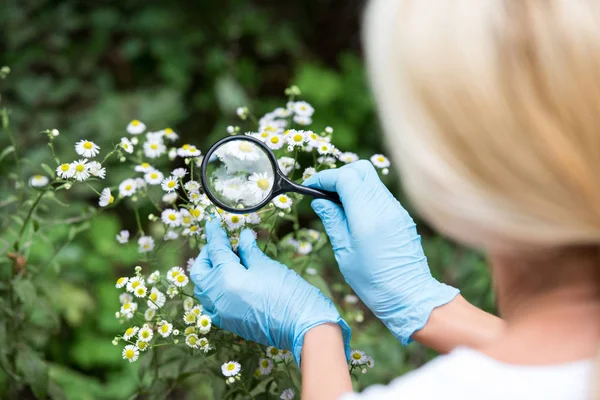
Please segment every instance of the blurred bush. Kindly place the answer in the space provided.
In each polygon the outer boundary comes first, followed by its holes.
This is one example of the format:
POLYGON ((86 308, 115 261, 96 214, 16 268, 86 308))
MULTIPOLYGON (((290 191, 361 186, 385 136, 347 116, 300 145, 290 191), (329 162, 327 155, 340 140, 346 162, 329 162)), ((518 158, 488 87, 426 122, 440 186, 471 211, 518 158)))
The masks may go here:
MULTIPOLYGON (((36 163, 22 165, 21 179, 40 172, 35 165, 52 159, 40 130, 59 128, 62 144, 85 138, 106 147, 120 139, 129 120, 137 117, 151 126, 170 125, 186 140, 203 149, 225 133, 225 127, 236 121, 233 110, 240 105, 247 105, 259 115, 279 105, 283 89, 293 82, 303 90, 303 98, 315 106, 314 126, 334 126, 339 147, 365 157, 384 151, 359 51, 359 22, 364 2, 339 0, 290 2, 240 0, 147 2, 139 0, 118 1, 4 0, 0 14, 0 64, 12 67, 11 80, 0 81, 3 102, 12 108, 11 123, 20 150, 36 163)), ((119 218, 103 216, 90 224, 75 219, 89 208, 86 199, 72 206, 81 193, 63 192, 72 207, 62 207, 59 202, 46 205, 53 218, 42 225, 47 240, 30 244, 28 263, 39 269, 35 292, 26 287, 19 289, 25 302, 32 302, 31 296, 45 296, 45 309, 36 310, 36 344, 20 355, 33 380, 48 373, 51 394, 71 399, 126 399, 138 384, 135 364, 127 366, 109 340, 122 329, 113 315, 119 304, 113 282, 122 270, 129 270, 136 257, 135 248, 111 254, 112 244, 118 229, 136 224, 126 209, 119 218), (46 359, 48 371, 41 369, 40 359, 46 359), (69 230, 77 227, 77 237, 69 230)), ((423 242, 434 275, 462 289, 464 297, 490 311, 493 305, 488 272, 483 257, 436 236, 422 223, 423 242)), ((358 388, 374 383, 384 383, 432 358, 433 353, 415 344, 403 349, 377 320, 367 314, 354 344, 375 357, 376 367, 359 381, 358 388)), ((183 383, 183 389, 172 393, 177 398, 213 398, 210 382, 183 383)), ((10 237, 16 200, 0 194, 1 230, 10 237)), ((3 189, 11 184, 12 165, 9 157, 0 163, 3 189)), ((11 396, 4 384, 6 374, 0 368, 0 398, 11 396)), ((349 288, 337 287, 333 294, 339 304, 349 288)), ((191 255, 174 255, 164 263, 174 265, 191 255)), ((0 323, 0 349, 10 328, 0 323)), ((0 271, 10 268, 10 260, 0 260, 0 271)), ((58 155, 72 154, 72 148, 57 148, 58 155)), ((304 219, 315 219, 308 206, 304 208, 304 219)), ((0 139, 0 152, 10 144, 3 135, 0 139)), ((21 398, 44 395, 35 391, 20 394, 21 398)), ((328 267, 332 274, 337 274, 332 254, 328 267)), ((122 177, 108 177, 112 185, 122 177)), ((1 247, 11 243, 3 235, 1 247)))

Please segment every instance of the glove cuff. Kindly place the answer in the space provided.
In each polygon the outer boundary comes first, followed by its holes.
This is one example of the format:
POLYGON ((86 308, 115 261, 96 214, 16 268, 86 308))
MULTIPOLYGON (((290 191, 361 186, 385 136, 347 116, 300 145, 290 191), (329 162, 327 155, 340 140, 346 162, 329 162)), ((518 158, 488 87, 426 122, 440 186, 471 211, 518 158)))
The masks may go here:
POLYGON ((351 330, 348 324, 339 316, 335 319, 327 319, 316 322, 304 328, 296 337, 293 344, 292 348, 292 352, 299 368, 300 368, 301 356, 302 347, 304 343, 304 337, 307 332, 311 329, 319 325, 327 323, 335 323, 339 325, 342 331, 344 346, 345 353, 347 361, 349 361, 351 352, 350 345, 351 334, 351 330))

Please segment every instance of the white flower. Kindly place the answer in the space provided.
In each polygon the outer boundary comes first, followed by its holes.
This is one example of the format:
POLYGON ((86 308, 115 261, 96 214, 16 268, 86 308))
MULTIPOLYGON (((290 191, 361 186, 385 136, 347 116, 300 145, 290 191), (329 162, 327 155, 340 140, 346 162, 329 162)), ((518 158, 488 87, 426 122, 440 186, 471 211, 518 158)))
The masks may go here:
POLYGON ((105 207, 110 204, 114 203, 114 197, 113 197, 109 188, 104 188, 101 193, 99 200, 99 206, 101 207, 105 207))
POLYGON ((55 129, 52 129, 51 132, 52 136, 57 137, 58 137, 60 133, 59 134, 59 130, 55 129))
POLYGON ((367 356, 366 356, 365 352, 364 352, 360 350, 352 350, 351 353, 350 358, 351 364, 356 365, 360 365, 364 364, 367 360, 367 356))
POLYGON ((298 101, 293 104, 293 110, 295 114, 301 116, 310 117, 312 116, 314 112, 314 108, 308 103, 304 101, 298 101))
POLYGON ((79 181, 84 181, 90 177, 89 168, 87 164, 88 160, 87 159, 83 159, 83 160, 74 161, 71 165, 74 171, 74 178, 79 181))
POLYGON ((167 151, 166 147, 161 139, 159 140, 152 140, 154 141, 148 140, 143 144, 143 148, 145 156, 149 158, 158 158, 167 151))
POLYGON ((156 170, 151 170, 153 171, 146 172, 144 176, 144 181, 151 185, 160 185, 164 178, 164 176, 160 171, 156 170))
POLYGON ((202 311, 202 306, 199 304, 197 304, 188 310, 194 313, 198 316, 201 315, 202 311))
POLYGON ((374 361, 374 360, 371 356, 367 356, 366 359, 365 363, 369 368, 373 368, 375 364, 374 361))
POLYGON ((278 208, 283 209, 288 209, 292 207, 293 202, 291 198, 284 194, 281 194, 276 197, 272 200, 273 204, 278 208))
POLYGON ((125 180, 119 185, 119 195, 122 197, 129 197, 133 195, 136 191, 137 189, 137 184, 135 180, 130 178, 125 180))
POLYGON ((201 230, 202 229, 198 226, 196 225, 192 225, 183 230, 182 235, 187 236, 195 236, 200 234, 201 230))
POLYGON ((136 326, 135 326, 128 328, 123 335, 123 339, 128 340, 135 336, 139 330, 140 329, 136 326))
POLYGON ((304 240, 300 240, 297 245, 296 249, 299 254, 304 255, 308 254, 312 251, 313 245, 309 242, 304 240))
POLYGON ((307 140, 307 139, 304 131, 298 131, 294 129, 289 129, 291 130, 286 131, 285 139, 287 144, 293 147, 299 146, 297 147, 302 147, 307 140))
POLYGON ((264 199, 270 192, 273 185, 274 180, 272 176, 267 176, 267 173, 254 173, 249 176, 248 180, 251 184, 250 189, 256 197, 260 200, 264 199))
POLYGON ((173 283, 176 277, 181 274, 184 274, 184 270, 180 267, 178 266, 174 266, 167 272, 166 277, 169 282, 173 283))
POLYGON ((280 397, 281 400, 291 400, 295 397, 295 393, 293 389, 292 388, 288 388, 283 391, 280 397))
POLYGON ((160 278, 160 272, 157 269, 148 276, 147 282, 150 284, 154 284, 157 283, 160 278))
POLYGON ((178 233, 172 230, 168 230, 165 234, 163 238, 165 239, 163 240, 174 240, 178 239, 179 235, 178 233))
POLYGON ((147 324, 142 327, 138 333, 138 336, 139 340, 143 341, 148 342, 152 339, 153 335, 153 330, 147 324))
POLYGON ((253 213, 252 213, 245 215, 246 222, 249 224, 257 225, 260 224, 261 220, 261 218, 259 214, 255 212, 253 213))
POLYGON ((374 154, 370 159, 371 163, 376 167, 381 168, 388 168, 390 165, 390 161, 384 156, 380 154, 374 154))
POLYGON ((357 154, 350 152, 343 152, 345 153, 341 153, 338 157, 339 160, 347 164, 347 163, 351 163, 357 161, 359 158, 357 154))
POLYGON ((128 231, 129 230, 121 230, 117 236, 116 234, 116 238, 119 243, 124 244, 128 243, 128 242, 130 235, 128 231))
POLYGON ((178 194, 175 192, 170 192, 172 193, 167 193, 162 197, 162 201, 165 203, 171 204, 175 202, 178 198, 178 194))
POLYGON ((129 278, 125 277, 120 277, 117 281, 115 287, 117 288, 121 288, 127 284, 129 280, 129 278))
POLYGON ((154 170, 154 167, 148 163, 145 162, 135 166, 135 171, 138 172, 148 172, 154 170))
POLYGON ((72 164, 65 163, 60 165, 56 168, 56 175, 63 179, 67 179, 73 177, 75 170, 72 164))
POLYGON ((158 333, 163 337, 168 337, 171 333, 173 329, 173 325, 171 324, 167 321, 163 320, 159 322, 157 329, 158 333))
POLYGON ((161 184, 162 189, 166 192, 172 192, 178 189, 179 185, 176 178, 172 176, 170 176, 170 177, 163 180, 161 184))
POLYGON ((175 148, 170 148, 168 152, 168 156, 169 160, 174 161, 177 156, 177 149, 175 148))
POLYGON ((268 348, 267 346, 266 353, 267 357, 272 359, 276 360, 280 359, 280 350, 275 347, 271 346, 269 346, 268 348))
POLYGON ((308 275, 313 276, 317 275, 318 271, 315 268, 309 267, 307 269, 306 267, 305 273, 308 275))
POLYGON ((329 126, 325 127, 325 131, 328 135, 329 134, 333 133, 333 128, 329 126))
POLYGON ((283 156, 285 157, 280 157, 277 162, 280 169, 285 175, 287 175, 296 167, 297 163, 295 159, 290 157, 287 157, 283 156))
POLYGON ((138 251, 141 253, 149 252, 153 250, 154 248, 154 241, 152 237, 150 236, 143 236, 138 239, 138 251))
POLYGON ((346 294, 348 295, 344 296, 344 302, 346 302, 348 304, 355 304, 358 302, 358 298, 356 295, 350 294, 346 294))
POLYGON ((182 274, 179 274, 174 278, 172 282, 173 284, 174 285, 178 287, 184 287, 189 283, 189 279, 185 273, 180 273, 182 274))
POLYGON ((135 346, 138 347, 139 351, 146 351, 148 348, 148 343, 144 341, 142 341, 138 339, 136 342, 135 346))
POLYGON ((170 173, 175 177, 181 179, 187 174, 187 170, 184 168, 176 168, 170 173))
POLYGON ((199 190, 201 186, 197 181, 191 180, 187 182, 186 182, 184 186, 185 190, 189 192, 194 191, 199 191, 199 190))
POLYGON ((314 147, 318 146, 318 145, 323 138, 318 135, 312 131, 308 130, 309 131, 305 131, 305 134, 307 142, 310 147, 314 147))
POLYGON ((194 302, 192 298, 188 297, 186 297, 183 302, 183 307, 185 311, 188 311, 194 307, 194 302))
POLYGON ((274 364, 272 360, 267 358, 263 358, 259 360, 259 367, 258 367, 261 374, 262 375, 269 375, 271 372, 274 366, 274 364))
POLYGON ((174 141, 178 139, 179 137, 179 136, 174 130, 170 128, 167 128, 160 132, 162 132, 164 136, 164 137, 168 138, 170 141, 174 141))
POLYGON ((130 154, 132 154, 134 150, 134 146, 133 145, 129 139, 125 137, 122 137, 119 145, 124 151, 130 154))
POLYGON ((134 362, 138 359, 139 355, 139 350, 136 346, 132 345, 126 345, 122 353, 122 357, 130 362, 134 362))
POLYGON ((204 337, 203 337, 199 339, 198 343, 200 347, 205 353, 211 350, 212 348, 209 343, 208 339, 204 337))
POLYGON ((236 109, 236 113, 240 119, 245 120, 247 117, 249 111, 247 107, 243 106, 245 107, 239 107, 236 109))
POLYGON ((293 118, 293 120, 296 124, 304 126, 310 125, 312 123, 312 119, 309 117, 297 115, 296 114, 293 118))
POLYGON ((134 290, 134 295, 139 298, 143 298, 146 297, 147 291, 147 289, 145 285, 138 285, 134 290))
POLYGON ((127 283, 127 288, 126 288, 128 292, 133 292, 137 287, 141 285, 144 286, 145 282, 144 278, 137 276, 130 278, 127 283))
POLYGON ((173 209, 166 209, 162 211, 161 215, 161 219, 164 224, 170 227, 177 227, 181 225, 181 221, 182 219, 180 213, 173 209))
POLYGON ((80 155, 87 158, 93 158, 99 153, 100 147, 94 143, 90 141, 84 140, 80 140, 82 141, 77 142, 75 146, 75 151, 80 155))
POLYGON ((133 120, 128 124, 127 128, 127 132, 131 134, 136 135, 142 133, 146 129, 146 125, 140 121, 138 120, 133 120))
POLYGON ((201 221, 203 218, 205 214, 204 209, 201 207, 195 207, 189 209, 189 212, 192 217, 194 221, 201 221))
POLYGON ((316 173, 316 169, 312 167, 309 167, 305 169, 303 173, 303 180, 306 180, 316 173))
POLYGON ((102 179, 104 179, 106 175, 106 169, 102 167, 102 166, 99 162, 95 161, 91 161, 88 165, 88 170, 92 176, 98 177, 102 179))
POLYGON ((194 219, 191 214, 187 209, 183 208, 181 208, 179 212, 180 212, 181 218, 181 225, 186 226, 186 227, 191 225, 194 220, 194 219))
POLYGON ((197 326, 199 329, 200 333, 205 334, 209 332, 211 328, 212 324, 211 318, 207 315, 202 315, 198 318, 197 322, 197 326))
POLYGON ((183 320, 187 325, 191 325, 196 323, 198 315, 191 310, 184 313, 183 320))
POLYGON ((241 215, 228 213, 223 216, 223 219, 227 225, 230 230, 234 230, 240 228, 244 225, 245 221, 245 219, 243 215, 241 215))
POLYGON ((225 363, 220 367, 224 376, 228 377, 235 376, 239 373, 241 369, 241 365, 237 362, 233 361, 230 361, 225 363))
POLYGON ((329 154, 333 153, 334 149, 334 148, 330 143, 323 141, 322 141, 318 144, 317 149, 318 153, 322 155, 329 154))
POLYGON ((159 290, 155 287, 153 287, 148 297, 148 299, 147 303, 148 307, 152 309, 156 309, 164 306, 164 305, 166 301, 166 296, 159 290))
POLYGON ((228 126, 227 126, 226 130, 228 134, 233 134, 235 133, 235 129, 234 126, 230 126, 232 125, 228 126))
POLYGON ((35 175, 31 177, 29 182, 32 187, 44 187, 48 185, 49 181, 48 177, 41 175, 35 175))
POLYGON ((120 304, 122 305, 126 303, 134 301, 133 300, 133 296, 130 294, 126 292, 120 294, 119 299, 120 304))
POLYGON ((316 159, 319 164, 324 164, 329 166, 334 169, 337 161, 335 157, 331 156, 322 156, 316 159))
POLYGON ((184 158, 189 157, 196 157, 201 155, 200 149, 199 151, 196 147, 196 146, 188 144, 184 144, 183 146, 177 149, 177 155, 184 158))
POLYGON ((273 150, 275 150, 279 149, 284 145, 285 141, 283 136, 279 134, 271 134, 266 138, 265 142, 268 147, 273 150))
POLYGON ((145 320, 147 321, 151 321, 156 316, 156 312, 155 309, 151 308, 149 308, 145 311, 144 316, 145 320))
POLYGON ((186 336, 186 338, 185 343, 191 348, 198 348, 199 346, 199 340, 197 335, 193 333, 186 336))
POLYGON ((286 361, 292 358, 293 355, 292 354, 290 351, 283 349, 284 350, 280 350, 279 358, 284 361, 286 361))

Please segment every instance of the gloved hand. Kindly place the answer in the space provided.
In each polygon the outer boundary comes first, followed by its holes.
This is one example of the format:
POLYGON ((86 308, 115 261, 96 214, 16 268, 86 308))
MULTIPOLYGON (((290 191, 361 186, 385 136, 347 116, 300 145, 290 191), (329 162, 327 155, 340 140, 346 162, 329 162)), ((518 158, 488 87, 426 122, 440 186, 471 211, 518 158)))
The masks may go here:
POLYGON ((308 330, 318 325, 330 322, 339 324, 342 330, 347 357, 349 357, 350 328, 341 317, 332 302, 317 289, 284 265, 269 258, 258 248, 252 231, 244 230, 240 236, 238 251, 239 257, 232 251, 229 239, 217 220, 213 220, 206 225, 207 243, 196 260, 190 272, 191 279, 195 285, 194 294, 201 303, 205 312, 217 326, 249 340, 291 351, 299 365, 304 336, 308 330))
POLYGON ((320 199, 315 200, 310 204, 322 221, 329 237, 338 263, 344 278, 362 300, 373 312, 404 345, 410 343, 412 333, 424 327, 434 308, 447 303, 459 294, 459 290, 436 281, 431 275, 414 222, 407 212, 382 183, 370 162, 361 160, 336 169, 327 170, 317 173, 304 182, 305 186, 338 192, 343 208, 329 201, 320 199))

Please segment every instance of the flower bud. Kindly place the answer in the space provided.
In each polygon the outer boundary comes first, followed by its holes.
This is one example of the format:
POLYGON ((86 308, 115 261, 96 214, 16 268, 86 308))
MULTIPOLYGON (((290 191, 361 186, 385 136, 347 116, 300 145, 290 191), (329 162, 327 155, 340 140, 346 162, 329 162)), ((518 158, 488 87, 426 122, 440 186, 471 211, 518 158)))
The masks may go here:
POLYGON ((64 190, 69 190, 72 186, 72 184, 70 183, 66 183, 64 187, 66 189, 64 190))
POLYGON ((247 118, 248 114, 248 108, 244 106, 245 107, 238 107, 236 111, 236 113, 240 119, 244 120, 247 118))
POLYGON ((179 342, 179 340, 178 339, 174 339, 174 344, 178 344, 179 342))
POLYGON ((388 175, 389 174, 389 170, 388 168, 384 168, 382 171, 383 176, 384 175, 388 175))
POLYGON ((137 137, 132 137, 130 140, 133 145, 138 145, 139 141, 137 137))
POLYGON ((115 314, 115 316, 117 319, 121 317, 120 312, 117 311, 115 314))
POLYGON ((367 373, 367 369, 365 368, 364 368, 361 370, 362 374, 366 374, 367 373))
POLYGON ((329 134, 333 133, 333 128, 329 126, 328 125, 325 129, 325 131, 328 135, 329 134))
POLYGON ((126 157, 122 156, 119 158, 120 163, 121 162, 122 163, 126 161, 126 157))
POLYGON ((51 132, 52 136, 56 137, 59 136, 60 133, 59 132, 57 129, 52 129, 51 132))
POLYGON ((140 266, 136 266, 135 268, 135 272, 138 273, 140 273, 142 269, 142 267, 140 266))

